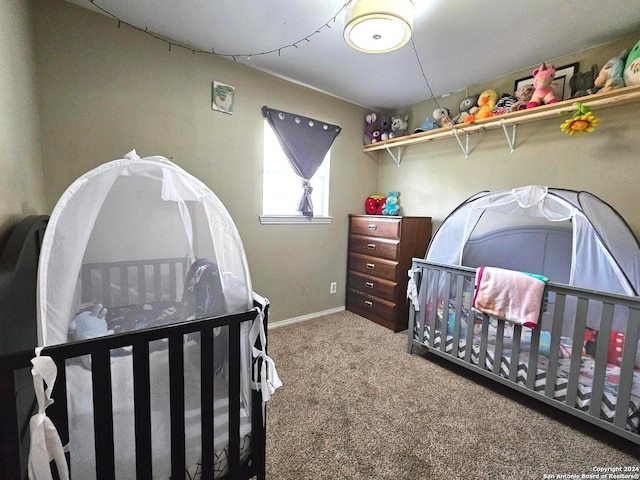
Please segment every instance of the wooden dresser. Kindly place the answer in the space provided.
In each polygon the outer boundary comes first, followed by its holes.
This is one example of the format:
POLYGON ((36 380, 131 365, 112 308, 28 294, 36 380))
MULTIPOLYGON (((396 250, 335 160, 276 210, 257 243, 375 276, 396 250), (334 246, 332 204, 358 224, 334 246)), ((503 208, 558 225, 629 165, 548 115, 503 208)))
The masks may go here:
POLYGON ((349 215, 349 244, 347 290, 347 309, 397 332, 406 329, 408 324, 408 303, 406 296, 409 269, 413 257, 424 258, 432 232, 431 217, 386 216, 370 215, 349 215))

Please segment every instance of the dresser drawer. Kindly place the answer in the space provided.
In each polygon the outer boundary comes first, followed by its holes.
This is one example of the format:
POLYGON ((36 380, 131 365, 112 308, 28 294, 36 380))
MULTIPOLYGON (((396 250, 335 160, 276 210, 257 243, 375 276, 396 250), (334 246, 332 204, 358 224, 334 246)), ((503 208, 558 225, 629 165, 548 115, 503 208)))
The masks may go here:
POLYGON ((375 237, 366 237, 358 235, 350 235, 350 252, 378 257, 393 260, 397 260, 399 251, 399 240, 392 240, 375 237))
POLYGON ((357 254, 353 253, 349 253, 349 270, 360 272, 369 275, 394 281, 397 277, 398 263, 389 260, 385 260, 374 257, 357 254))
POLYGON ((367 295, 372 295, 393 302, 396 297, 397 283, 386 281, 375 277, 364 275, 354 272, 349 272, 348 286, 367 295))
POLYGON ((397 311, 396 304, 371 296, 363 295, 361 292, 348 288, 348 305, 364 313, 366 317, 368 315, 374 316, 389 322, 395 322, 397 311))
POLYGON ((367 216, 368 217, 351 217, 350 233, 360 235, 382 237, 393 239, 400 239, 400 227, 401 223, 399 218, 367 216))

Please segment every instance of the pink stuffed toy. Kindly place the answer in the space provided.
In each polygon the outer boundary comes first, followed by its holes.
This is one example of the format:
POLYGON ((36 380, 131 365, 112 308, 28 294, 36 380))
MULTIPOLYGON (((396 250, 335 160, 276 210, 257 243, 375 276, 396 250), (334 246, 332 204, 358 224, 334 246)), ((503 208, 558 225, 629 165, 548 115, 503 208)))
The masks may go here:
POLYGON ((555 98, 555 94, 551 86, 555 76, 556 71, 554 66, 547 67, 544 62, 541 66, 533 71, 534 80, 533 83, 535 90, 531 99, 527 105, 527 108, 532 108, 538 106, 542 103, 549 104, 557 103, 559 101, 555 98))

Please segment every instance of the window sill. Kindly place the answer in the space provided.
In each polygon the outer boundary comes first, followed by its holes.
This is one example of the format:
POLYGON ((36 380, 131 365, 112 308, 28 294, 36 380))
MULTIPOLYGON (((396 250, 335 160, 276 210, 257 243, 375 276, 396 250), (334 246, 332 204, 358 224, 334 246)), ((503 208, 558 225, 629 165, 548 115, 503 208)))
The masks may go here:
POLYGON ((330 224, 334 218, 330 216, 322 216, 306 217, 299 215, 265 215, 259 217, 260 223, 264 225, 279 225, 302 224, 330 224))

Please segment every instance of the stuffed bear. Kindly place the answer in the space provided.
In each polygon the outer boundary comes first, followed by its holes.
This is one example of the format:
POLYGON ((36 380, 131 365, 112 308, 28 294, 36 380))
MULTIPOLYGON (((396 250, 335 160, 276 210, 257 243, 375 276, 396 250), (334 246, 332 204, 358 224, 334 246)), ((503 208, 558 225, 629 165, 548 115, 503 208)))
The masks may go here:
POLYGON ((433 110, 433 116, 435 121, 438 125, 440 127, 452 126, 454 123, 450 115, 450 110, 445 107, 440 107, 433 110))
POLYGON ((577 98, 595 93, 598 89, 594 88, 594 83, 599 71, 597 64, 593 64, 588 72, 578 72, 573 75, 569 81, 571 89, 571 98, 577 98))
POLYGON ((594 86, 599 87, 598 93, 604 93, 625 86, 623 75, 624 75, 624 68, 626 59, 629 53, 629 49, 625 49, 616 57, 611 58, 603 67, 600 71, 594 82, 594 86))
POLYGON ((535 89, 532 85, 525 85, 520 87, 515 91, 514 95, 517 100, 511 107, 511 112, 522 110, 526 109, 529 101, 530 101, 535 89))
POLYGON ((475 113, 470 114, 464 119, 463 123, 471 123, 478 120, 491 117, 493 114, 493 110, 498 99, 498 93, 491 89, 487 89, 481 93, 477 101, 478 108, 475 113))
POLYGON ((387 116, 382 116, 381 121, 381 140, 387 140, 390 138, 389 135, 391 132, 391 124, 387 116))
POLYGON ((363 139, 364 145, 368 145, 374 143, 381 140, 382 129, 381 120, 376 113, 372 113, 365 116, 365 133, 363 139))
POLYGON ((463 123, 465 118, 469 115, 474 113, 478 110, 477 102, 480 95, 471 95, 464 98, 461 102, 459 106, 459 114, 453 119, 456 124, 463 123))
POLYGON ((623 78, 626 86, 636 85, 640 85, 640 39, 631 50, 628 55, 625 65, 623 78))
POLYGON ((386 200, 385 205, 382 211, 382 215, 389 215, 391 216, 398 215, 400 208, 398 203, 399 199, 398 200, 399 192, 397 191, 392 191, 388 193, 386 200))
POLYGON ((551 104, 559 102, 555 97, 555 93, 551 85, 555 77, 556 70, 553 65, 547 67, 544 62, 541 66, 533 71, 534 80, 533 81, 533 85, 535 89, 532 98, 527 104, 527 108, 533 108, 538 106, 543 103, 546 104, 551 104))
POLYGON ((402 117, 392 117, 391 122, 391 131, 389 134, 389 138, 395 138, 407 135, 409 134, 408 129, 408 125, 409 115, 405 115, 402 117))

